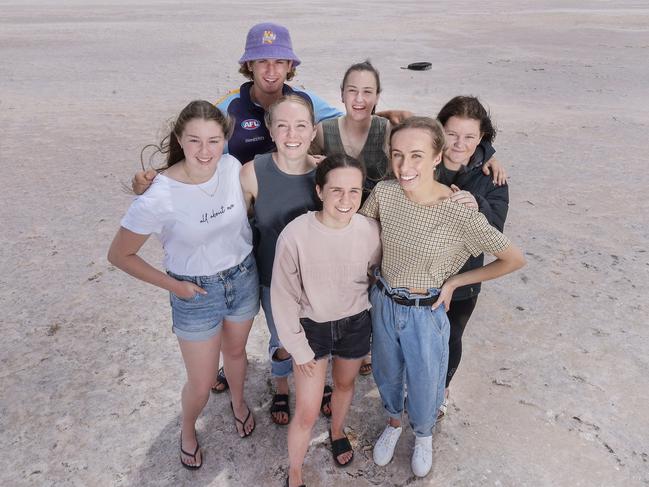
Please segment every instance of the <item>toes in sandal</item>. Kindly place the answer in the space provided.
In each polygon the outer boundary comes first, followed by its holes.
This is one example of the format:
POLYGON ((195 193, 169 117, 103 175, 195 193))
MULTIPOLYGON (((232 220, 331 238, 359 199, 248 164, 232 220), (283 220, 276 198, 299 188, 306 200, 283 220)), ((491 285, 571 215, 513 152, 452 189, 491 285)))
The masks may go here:
POLYGON ((290 413, 289 398, 288 394, 274 394, 270 410, 272 422, 281 426, 285 426, 289 423, 290 419, 290 413), (282 422, 276 419, 277 417, 274 413, 285 413, 287 417, 287 422, 282 422))
POLYGON ((253 422, 252 429, 246 433, 245 426, 248 421, 251 417, 252 413, 248 406, 248 413, 246 417, 243 421, 236 417, 233 407, 232 402, 230 402, 232 413, 235 420, 235 429, 241 438, 245 438, 251 435, 257 425, 254 422, 254 417, 252 418, 253 422), (241 425, 241 432, 238 430, 237 423, 241 425))
POLYGON ((199 469, 202 465, 202 454, 201 457, 201 464, 189 464, 184 462, 182 455, 184 455, 188 457, 192 457, 193 460, 196 461, 196 457, 199 451, 200 447, 197 440, 196 448, 193 454, 188 452, 183 449, 182 444, 182 432, 180 438, 180 461, 183 467, 190 470, 195 470, 199 469))
POLYGON ((330 433, 331 448, 334 460, 338 467, 346 467, 352 463, 354 457, 353 453, 353 449, 349 440, 346 436, 337 440, 333 440, 330 433), (339 456, 348 452, 352 452, 352 455, 348 462, 342 464, 338 459, 339 456))
POLYGON ((366 362, 368 363, 363 363, 360 368, 359 373, 360 375, 365 376, 370 375, 372 372, 372 363, 370 362, 366 362))
POLYGON ((320 409, 322 414, 326 417, 331 417, 331 398, 333 390, 332 390, 331 386, 327 384, 324 387, 322 400, 320 409))
POLYGON ((211 391, 218 394, 226 391, 230 388, 226 377, 222 366, 218 371, 215 386, 211 387, 211 391))

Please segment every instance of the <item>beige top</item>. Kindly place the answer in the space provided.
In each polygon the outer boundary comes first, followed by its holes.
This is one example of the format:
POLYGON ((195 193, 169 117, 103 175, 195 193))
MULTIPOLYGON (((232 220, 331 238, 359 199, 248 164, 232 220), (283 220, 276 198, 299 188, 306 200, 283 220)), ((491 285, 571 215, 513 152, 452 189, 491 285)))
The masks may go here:
POLYGON ((417 289, 440 288, 444 281, 459 271, 470 255, 477 256, 484 252, 493 254, 502 251, 511 244, 509 239, 488 223, 484 215, 449 199, 432 206, 423 206, 409 200, 396 180, 380 181, 370 195, 360 211, 364 215, 379 220, 381 227, 381 239, 383 247, 383 257, 381 265, 381 273, 391 286, 417 289))
POLYGON ((344 229, 331 229, 318 221, 313 211, 298 217, 286 226, 278 238, 272 274, 271 291, 271 304, 280 342, 299 364, 307 363, 315 357, 300 322, 300 317, 307 317, 316 322, 323 323, 355 315, 369 308, 368 289, 369 283, 368 268, 380 262, 380 246, 379 227, 376 221, 356 214, 344 229))

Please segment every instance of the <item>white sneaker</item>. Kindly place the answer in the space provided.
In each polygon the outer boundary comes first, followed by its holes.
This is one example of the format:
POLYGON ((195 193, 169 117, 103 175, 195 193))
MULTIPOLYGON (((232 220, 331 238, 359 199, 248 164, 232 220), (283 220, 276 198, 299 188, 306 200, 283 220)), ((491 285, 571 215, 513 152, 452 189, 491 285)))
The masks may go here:
POLYGON ((373 459, 375 463, 380 466, 385 466, 390 462, 393 456, 395 448, 402 431, 402 427, 395 428, 389 425, 388 424, 377 441, 374 446, 373 453, 373 459))
POLYGON ((430 472, 432 465, 432 436, 425 437, 416 437, 411 463, 411 467, 414 474, 419 477, 425 477, 430 472))

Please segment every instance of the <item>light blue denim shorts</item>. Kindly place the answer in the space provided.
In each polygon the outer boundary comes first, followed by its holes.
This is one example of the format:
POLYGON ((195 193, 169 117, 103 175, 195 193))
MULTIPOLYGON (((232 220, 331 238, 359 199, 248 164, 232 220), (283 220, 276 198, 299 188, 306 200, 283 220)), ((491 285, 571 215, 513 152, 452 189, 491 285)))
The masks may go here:
POLYGON ((166 271, 170 276, 178 280, 191 281, 208 292, 204 295, 197 292, 191 299, 183 299, 170 292, 170 302, 172 310, 172 331, 181 339, 192 341, 204 341, 215 335, 221 330, 224 319, 233 322, 242 322, 254 318, 259 310, 259 282, 256 264, 252 252, 239 264, 211 276, 191 276, 179 275, 166 271))

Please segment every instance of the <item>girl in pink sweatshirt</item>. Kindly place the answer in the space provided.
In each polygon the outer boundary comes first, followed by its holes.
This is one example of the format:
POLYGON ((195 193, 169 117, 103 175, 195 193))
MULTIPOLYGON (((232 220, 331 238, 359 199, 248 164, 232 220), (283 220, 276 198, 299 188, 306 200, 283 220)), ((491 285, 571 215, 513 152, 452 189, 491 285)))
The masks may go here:
POLYGON ((333 457, 339 466, 347 466, 353 460, 353 449, 343 430, 345 419, 353 397, 354 383, 364 356, 369 352, 371 329, 368 294, 369 268, 379 263, 381 254, 379 227, 376 222, 356 213, 360 205, 366 168, 358 161, 346 155, 334 155, 322 161, 316 170, 316 191, 323 204, 323 209, 300 216, 286 226, 277 242, 271 285, 271 300, 281 342, 293 358, 296 393, 296 412, 290 424, 288 434, 289 462, 289 486, 302 485, 302 466, 311 436, 311 431, 320 411, 321 392, 325 383, 329 356, 333 357, 332 374, 334 385, 331 405, 332 415, 330 434, 333 457))

